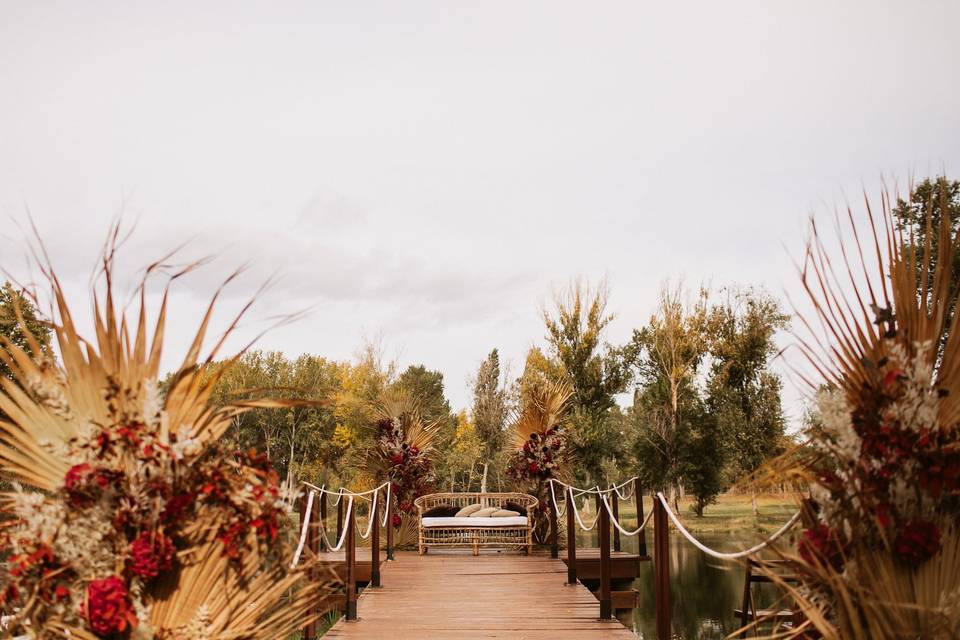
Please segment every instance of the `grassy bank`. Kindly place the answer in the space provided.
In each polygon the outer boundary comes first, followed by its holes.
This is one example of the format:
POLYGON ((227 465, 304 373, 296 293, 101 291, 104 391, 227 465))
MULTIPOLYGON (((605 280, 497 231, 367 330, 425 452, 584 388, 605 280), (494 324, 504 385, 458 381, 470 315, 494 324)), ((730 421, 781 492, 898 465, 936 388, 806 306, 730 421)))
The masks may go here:
MULTIPOLYGON (((709 506, 705 509, 703 517, 697 517, 692 508, 695 500, 689 499, 680 500, 680 510, 678 514, 687 529, 694 533, 718 533, 743 532, 772 533, 781 527, 797 510, 797 501, 791 494, 758 494, 757 499, 759 515, 754 515, 750 495, 732 494, 719 495, 717 503, 709 506)), ((636 516, 635 506, 633 500, 620 504, 620 515, 626 528, 635 528, 636 516)), ((650 498, 644 498, 644 513, 648 514, 652 506, 650 498)))

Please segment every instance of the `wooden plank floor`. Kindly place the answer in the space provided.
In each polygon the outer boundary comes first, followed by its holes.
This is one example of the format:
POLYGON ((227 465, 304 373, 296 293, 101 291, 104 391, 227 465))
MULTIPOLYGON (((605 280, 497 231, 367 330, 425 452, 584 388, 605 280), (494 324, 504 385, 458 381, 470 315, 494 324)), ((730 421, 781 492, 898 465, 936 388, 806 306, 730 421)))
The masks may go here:
POLYGON ((422 557, 413 552, 398 552, 396 561, 383 564, 383 586, 378 589, 365 589, 358 601, 359 622, 347 622, 342 619, 323 637, 340 639, 377 638, 400 640, 450 638, 507 638, 523 640, 630 639, 637 637, 618 621, 600 621, 598 600, 583 585, 565 586, 566 570, 564 563, 542 555, 484 554, 474 558, 469 552, 431 551, 422 557))

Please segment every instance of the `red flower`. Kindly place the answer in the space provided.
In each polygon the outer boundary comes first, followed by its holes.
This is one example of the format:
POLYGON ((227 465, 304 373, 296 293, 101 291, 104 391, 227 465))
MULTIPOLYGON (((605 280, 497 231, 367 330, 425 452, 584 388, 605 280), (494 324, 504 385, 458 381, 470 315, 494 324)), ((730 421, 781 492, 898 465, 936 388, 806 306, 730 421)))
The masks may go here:
POLYGON ((132 561, 131 569, 133 573, 148 580, 171 568, 175 550, 171 540, 159 532, 149 532, 145 531, 138 536, 130 546, 130 553, 132 561))
POLYGON ((941 549, 941 535, 938 526, 932 522, 914 521, 903 526, 896 538, 894 544, 894 551, 900 559, 913 564, 918 564, 934 556, 941 549))
POLYGON ((537 463, 532 461, 529 465, 529 471, 531 474, 535 474, 539 472, 539 467, 537 463))
POLYGON ((411 446, 409 450, 409 455, 411 456, 415 456, 419 454, 420 452, 419 448, 415 446, 411 446))
POLYGON ((392 524, 394 528, 398 528, 401 526, 402 520, 400 515, 398 514, 393 514, 392 519, 392 524))
POLYGON ((193 501, 195 497, 193 493, 185 493, 176 495, 169 499, 162 514, 162 520, 166 523, 175 523, 182 519, 184 513, 193 501))
POLYGON ((801 540, 798 545, 798 550, 802 558, 809 564, 820 564, 825 563, 838 569, 843 565, 843 551, 838 532, 823 523, 803 532, 801 540))
POLYGON ((93 581, 88 584, 85 612, 90 628, 97 634, 104 635, 123 632, 129 627, 135 627, 137 623, 137 618, 129 603, 126 585, 121 579, 115 576, 93 581))
POLYGON ((390 460, 393 465, 395 466, 399 465, 403 463, 403 456, 400 454, 396 454, 392 456, 391 456, 390 460))

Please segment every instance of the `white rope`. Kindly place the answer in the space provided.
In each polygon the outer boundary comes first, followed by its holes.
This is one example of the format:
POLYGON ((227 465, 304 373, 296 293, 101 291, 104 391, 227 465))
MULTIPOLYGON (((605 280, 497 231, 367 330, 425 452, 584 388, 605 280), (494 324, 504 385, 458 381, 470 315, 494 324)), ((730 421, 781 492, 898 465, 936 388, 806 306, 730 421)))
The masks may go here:
POLYGON ((376 511, 379 492, 374 492, 368 516, 368 523, 366 533, 361 533, 360 535, 361 539, 367 539, 371 534, 377 520, 376 511))
POLYGON ((766 540, 748 549, 737 552, 725 553, 716 551, 702 544, 694 537, 690 534, 670 508, 664 495, 658 492, 657 497, 663 506, 677 528, 692 544, 705 553, 716 558, 729 560, 738 559, 751 555, 761 550, 779 538, 799 520, 801 512, 794 514, 783 527, 766 540))
POLYGON ((624 535, 630 537, 637 535, 643 530, 649 521, 652 514, 652 510, 636 530, 629 532, 623 528, 616 517, 614 517, 611 507, 606 496, 601 494, 601 498, 606 511, 609 515, 610 519, 619 531, 624 535))
POLYGON ((383 510, 383 515, 381 523, 381 526, 386 527, 390 508, 391 500, 391 494, 392 482, 388 481, 386 484, 387 486, 385 503, 385 507, 383 510))
POLYGON ((351 516, 354 503, 354 495, 348 495, 348 502, 345 511, 344 521, 345 525, 342 530, 340 539, 335 547, 331 547, 328 540, 327 543, 328 551, 333 552, 339 551, 343 544, 349 531, 350 531, 349 520, 351 516))
POLYGON ((574 515, 580 526, 584 531, 590 531, 594 529, 599 521, 599 510, 594 520, 592 525, 588 527, 584 524, 576 504, 573 500, 571 500, 573 503, 574 515))
POLYGON ((562 517, 566 514, 567 503, 565 499, 564 503, 564 509, 561 511, 557 502, 554 489, 554 479, 550 479, 549 482, 551 497, 554 508, 558 518, 562 517))
POLYGON ((306 541, 309 526, 311 519, 311 514, 316 491, 310 491, 308 495, 308 499, 301 527, 301 533, 298 545, 295 552, 291 565, 291 569, 295 568, 298 563, 306 541))
MULTIPOLYGON (((630 479, 632 480, 626 481, 630 483, 631 490, 629 490, 627 495, 625 495, 620 492, 619 487, 613 487, 614 490, 619 498, 620 499, 626 501, 633 497, 636 490, 636 486, 633 482, 634 479, 630 479)), ((620 485, 621 487, 624 485, 620 485)))

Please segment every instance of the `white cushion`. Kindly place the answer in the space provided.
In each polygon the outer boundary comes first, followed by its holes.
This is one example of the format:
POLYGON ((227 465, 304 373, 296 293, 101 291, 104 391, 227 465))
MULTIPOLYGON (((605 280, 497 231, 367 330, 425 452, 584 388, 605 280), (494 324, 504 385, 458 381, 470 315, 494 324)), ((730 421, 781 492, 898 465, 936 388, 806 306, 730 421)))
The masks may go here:
POLYGON ((490 527, 523 526, 527 525, 527 519, 524 515, 514 517, 426 517, 422 518, 422 523, 424 527, 490 527))

